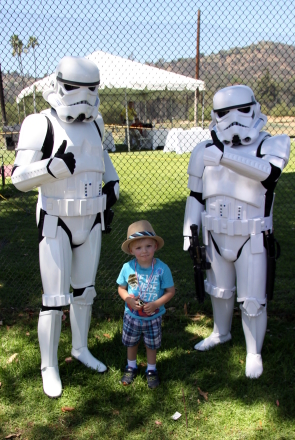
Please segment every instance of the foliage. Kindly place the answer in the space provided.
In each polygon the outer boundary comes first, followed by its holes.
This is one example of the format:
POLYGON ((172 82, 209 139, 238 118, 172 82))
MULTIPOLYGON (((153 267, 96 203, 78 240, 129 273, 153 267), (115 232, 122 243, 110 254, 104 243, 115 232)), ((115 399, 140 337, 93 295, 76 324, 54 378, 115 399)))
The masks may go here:
MULTIPOLYGON (((24 49, 23 44, 23 42, 19 39, 18 35, 14 34, 13 34, 10 39, 10 43, 12 47, 12 54, 13 56, 17 56, 20 59, 24 49)), ((21 67, 21 71, 22 73, 22 69, 21 67)))
MULTIPOLYGON (((25 115, 23 110, 24 106, 20 104, 18 109, 17 102, 10 103, 6 103, 6 113, 8 125, 13 125, 18 124, 24 120, 24 117, 34 113, 34 104, 33 95, 30 96, 26 97, 20 102, 25 102, 26 114, 25 115)), ((36 112, 38 113, 43 110, 49 107, 49 104, 43 99, 42 94, 38 92, 36 95, 36 112)))
POLYGON ((261 105, 261 106, 265 106, 268 110, 278 103, 279 97, 280 88, 278 84, 271 76, 268 69, 266 69, 265 73, 257 82, 255 89, 255 94, 256 98, 261 105))
POLYGON ((289 106, 285 103, 275 105, 269 112, 269 115, 272 116, 276 117, 285 116, 295 116, 295 107, 287 107, 289 106))
POLYGON ((104 123, 109 125, 116 124, 121 124, 122 122, 120 115, 124 107, 119 100, 115 97, 107 99, 103 99, 105 98, 100 96, 101 102, 99 109, 103 117, 104 121, 104 123))
MULTIPOLYGON (((209 121, 207 120, 211 120, 211 114, 212 106, 206 106, 204 109, 204 120, 209 121)), ((194 121, 194 115, 195 113, 194 106, 191 106, 189 109, 189 121, 194 121)), ((202 119, 202 109, 200 105, 199 104, 198 111, 198 120, 201 121, 202 119)))

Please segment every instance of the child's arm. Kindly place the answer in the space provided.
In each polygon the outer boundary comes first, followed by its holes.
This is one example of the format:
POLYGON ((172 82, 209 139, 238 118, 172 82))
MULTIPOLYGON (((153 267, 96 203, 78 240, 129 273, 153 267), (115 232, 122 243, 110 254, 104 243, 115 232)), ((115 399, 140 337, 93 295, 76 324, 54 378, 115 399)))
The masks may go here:
POLYGON ((150 315, 158 308, 165 304, 172 299, 175 294, 175 286, 168 288, 165 289, 165 293, 159 298, 155 301, 146 303, 143 308, 144 312, 150 315))
POLYGON ((119 285, 118 288, 118 292, 121 298, 134 310, 140 310, 142 307, 138 305, 137 300, 137 298, 135 298, 129 295, 127 290, 127 286, 119 285))

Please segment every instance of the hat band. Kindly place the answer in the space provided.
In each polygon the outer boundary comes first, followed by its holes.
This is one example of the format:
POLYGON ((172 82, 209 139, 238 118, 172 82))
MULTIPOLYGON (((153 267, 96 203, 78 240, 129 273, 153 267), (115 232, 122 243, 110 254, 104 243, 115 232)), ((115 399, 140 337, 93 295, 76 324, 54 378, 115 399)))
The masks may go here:
POLYGON ((152 232, 146 231, 141 231, 143 232, 138 232, 133 234, 128 237, 128 239, 132 239, 142 237, 156 236, 156 234, 152 232))

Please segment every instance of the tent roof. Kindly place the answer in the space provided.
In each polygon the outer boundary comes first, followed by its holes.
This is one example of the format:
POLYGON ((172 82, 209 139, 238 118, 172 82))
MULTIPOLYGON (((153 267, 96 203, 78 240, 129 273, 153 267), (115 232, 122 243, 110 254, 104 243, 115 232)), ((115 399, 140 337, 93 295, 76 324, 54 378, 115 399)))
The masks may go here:
MULTIPOLYGON (((163 90, 180 91, 184 90, 195 91, 198 87, 200 91, 205 90, 205 85, 204 81, 198 80, 193 78, 178 74, 137 62, 107 53, 100 51, 96 51, 86 57, 96 63, 100 70, 101 79, 99 91, 106 88, 113 89, 129 89, 141 91, 158 91, 163 90)), ((42 91, 49 86, 55 74, 50 75, 23 89, 16 99, 18 103, 24 96, 32 95, 34 86, 35 86, 37 91, 42 91)))

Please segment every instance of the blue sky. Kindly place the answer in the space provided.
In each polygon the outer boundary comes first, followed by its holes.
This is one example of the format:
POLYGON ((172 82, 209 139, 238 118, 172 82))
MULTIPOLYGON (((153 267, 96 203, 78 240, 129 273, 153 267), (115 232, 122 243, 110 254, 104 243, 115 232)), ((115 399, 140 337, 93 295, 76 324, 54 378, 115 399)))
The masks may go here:
MULTIPOLYGON (((19 69, 16 57, 12 57, 12 51, 9 41, 12 34, 17 34, 25 45, 31 35, 38 37, 39 45, 37 52, 37 75, 42 76, 53 71, 59 59, 65 55, 85 55, 98 49, 125 57, 131 56, 139 62, 176 59, 195 56, 196 46, 197 14, 201 9, 201 44, 200 51, 206 54, 237 46, 242 47, 263 40, 267 40, 295 45, 294 25, 295 21, 295 9, 291 1, 213 1, 209 0, 195 1, 180 0, 147 1, 108 1, 38 0, 2 0, 0 15, 2 26, 0 43, 1 49, 0 61, 4 72, 19 69)), ((23 56, 24 73, 33 74, 34 68, 32 52, 23 56)))

